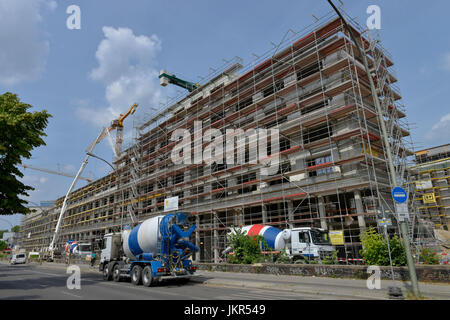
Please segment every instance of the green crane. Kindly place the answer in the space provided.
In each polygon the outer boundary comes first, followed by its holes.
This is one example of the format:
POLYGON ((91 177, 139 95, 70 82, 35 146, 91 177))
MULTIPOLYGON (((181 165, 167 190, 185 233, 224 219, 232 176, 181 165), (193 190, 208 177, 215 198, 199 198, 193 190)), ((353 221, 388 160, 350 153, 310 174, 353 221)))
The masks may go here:
POLYGON ((188 90, 190 92, 200 87, 201 86, 197 83, 190 82, 176 77, 174 74, 170 74, 165 70, 161 70, 159 77, 161 86, 166 86, 169 84, 173 84, 188 90))

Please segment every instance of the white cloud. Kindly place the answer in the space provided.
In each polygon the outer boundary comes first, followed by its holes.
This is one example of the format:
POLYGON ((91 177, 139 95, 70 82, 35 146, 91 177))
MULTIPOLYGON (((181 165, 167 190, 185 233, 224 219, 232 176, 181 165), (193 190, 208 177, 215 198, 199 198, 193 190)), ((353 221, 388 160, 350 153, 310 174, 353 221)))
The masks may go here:
POLYGON ((45 184, 48 180, 48 178, 42 176, 30 174, 24 174, 24 175, 21 179, 22 183, 23 183, 26 185, 30 185, 34 187, 35 187, 40 184, 45 184))
POLYGON ((54 11, 55 9, 56 11, 57 5, 56 1, 49 1, 48 0, 47 5, 49 9, 49 10, 54 11))
POLYGON ((48 180, 48 178, 42 177, 40 177, 39 180, 40 183, 43 184, 47 182, 48 180))
POLYGON ((430 141, 436 139, 444 138, 448 138, 450 135, 450 112, 442 117, 441 118, 431 129, 425 136, 426 140, 430 141))
POLYGON ((64 172, 70 173, 75 172, 76 169, 74 165, 70 164, 66 165, 63 168, 64 172))
POLYGON ((157 36, 134 35, 133 31, 128 28, 103 27, 104 39, 100 42, 95 55, 99 65, 89 73, 91 79, 102 82, 105 86, 105 97, 108 103, 107 108, 93 108, 82 104, 77 108, 76 113, 78 117, 98 127, 110 125, 110 121, 126 111, 135 102, 139 104, 140 109, 158 104, 161 96, 161 90, 158 77, 159 73, 156 67, 156 56, 161 50, 161 42, 157 36))
POLYGON ((57 5, 55 1, 43 0, 37 0, 33 1, 25 0, 2 0, 0 3, 0 41, 1 45, 0 56, 0 84, 9 85, 13 85, 20 82, 38 79, 40 75, 45 68, 46 61, 49 51, 49 42, 45 38, 44 34, 39 30, 42 19, 42 12, 46 11, 54 11, 57 5))

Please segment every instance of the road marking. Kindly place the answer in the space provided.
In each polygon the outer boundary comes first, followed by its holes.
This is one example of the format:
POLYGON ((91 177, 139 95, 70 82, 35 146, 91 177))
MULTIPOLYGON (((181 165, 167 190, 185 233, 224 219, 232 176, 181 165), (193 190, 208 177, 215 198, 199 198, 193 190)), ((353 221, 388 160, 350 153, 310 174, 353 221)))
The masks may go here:
MULTIPOLYGON (((141 292, 152 293, 151 289, 162 289, 159 287, 152 287, 148 288, 144 286, 127 285, 123 283, 109 282, 107 282, 103 280, 95 280, 85 279, 81 281, 92 282, 94 282, 101 285, 105 285, 111 287, 116 287, 114 288, 121 287, 125 287, 130 289, 139 291, 141 292)), ((158 290, 158 294, 163 294, 179 297, 184 295, 178 293, 168 292, 164 290, 158 290)), ((206 300, 209 298, 205 298, 193 296, 189 296, 189 299, 196 300, 206 300)))
POLYGON ((71 296, 79 298, 82 298, 82 296, 80 296, 70 293, 63 291, 61 291, 61 293, 71 296))
POLYGON ((29 270, 30 272, 35 273, 47 275, 56 276, 64 276, 59 274, 46 273, 37 271, 29 270))

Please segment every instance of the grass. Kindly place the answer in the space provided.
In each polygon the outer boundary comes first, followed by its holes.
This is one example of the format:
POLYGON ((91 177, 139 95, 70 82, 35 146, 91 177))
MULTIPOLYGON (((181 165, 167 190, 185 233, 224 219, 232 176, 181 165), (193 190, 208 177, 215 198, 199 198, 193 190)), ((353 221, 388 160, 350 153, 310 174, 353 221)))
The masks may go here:
POLYGON ((418 296, 415 296, 407 287, 406 290, 406 299, 409 300, 432 300, 431 298, 425 297, 421 295, 417 297, 418 296))

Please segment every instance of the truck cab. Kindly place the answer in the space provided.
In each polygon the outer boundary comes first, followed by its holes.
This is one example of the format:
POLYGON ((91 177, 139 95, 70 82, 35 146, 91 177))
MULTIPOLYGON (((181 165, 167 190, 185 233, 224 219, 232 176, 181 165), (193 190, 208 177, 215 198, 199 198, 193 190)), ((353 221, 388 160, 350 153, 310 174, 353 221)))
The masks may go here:
POLYGON ((75 252, 75 254, 76 254, 83 258, 87 256, 92 254, 92 247, 91 243, 82 243, 78 244, 76 251, 75 252))
POLYGON ((303 228, 298 228, 290 229, 290 249, 288 245, 288 249, 290 254, 294 259, 299 258, 317 258, 321 259, 326 258, 331 256, 334 250, 334 248, 331 244, 329 236, 327 231, 323 229, 319 228, 301 227, 303 228))
POLYGON ((108 262, 111 261, 119 260, 121 253, 121 249, 122 245, 121 240, 121 233, 110 233, 104 235, 103 242, 100 259, 100 271, 103 271, 103 265, 108 262))

